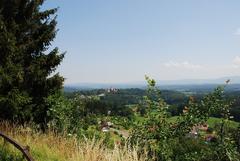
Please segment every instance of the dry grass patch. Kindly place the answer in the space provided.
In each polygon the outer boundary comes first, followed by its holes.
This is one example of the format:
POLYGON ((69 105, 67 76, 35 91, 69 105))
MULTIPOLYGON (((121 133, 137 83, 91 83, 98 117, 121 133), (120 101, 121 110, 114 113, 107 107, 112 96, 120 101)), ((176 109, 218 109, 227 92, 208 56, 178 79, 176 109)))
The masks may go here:
MULTIPOLYGON (((101 140, 91 139, 87 139, 87 138, 79 140, 75 136, 68 137, 58 134, 52 130, 50 130, 45 133, 41 133, 33 130, 28 126, 19 126, 7 123, 8 122, 0 122, 0 131, 3 132, 14 139, 22 145, 26 145, 30 146, 30 151, 33 157, 38 161, 143 161, 147 160, 146 154, 138 155, 138 147, 131 148, 127 145, 123 146, 115 145, 114 148, 110 149, 105 146, 101 140)), ((14 155, 19 156, 18 151, 13 147, 9 145, 5 146, 2 139, 0 145, 1 147, 6 148, 8 152, 14 155)))

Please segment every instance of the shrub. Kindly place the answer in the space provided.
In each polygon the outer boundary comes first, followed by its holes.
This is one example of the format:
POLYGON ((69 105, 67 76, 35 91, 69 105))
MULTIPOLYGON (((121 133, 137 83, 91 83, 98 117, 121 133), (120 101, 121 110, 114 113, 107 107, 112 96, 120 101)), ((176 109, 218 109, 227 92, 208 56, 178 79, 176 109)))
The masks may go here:
POLYGON ((240 157, 234 138, 230 132, 227 132, 229 119, 230 119, 229 109, 231 105, 231 102, 224 100, 224 86, 218 87, 211 93, 206 96, 199 102, 195 102, 194 98, 190 97, 188 105, 184 110, 184 112, 180 115, 175 123, 168 121, 169 117, 167 111, 168 105, 161 99, 159 90, 155 86, 155 81, 146 76, 148 84, 148 95, 144 97, 143 105, 146 110, 145 118, 143 121, 136 123, 134 128, 128 140, 133 145, 138 145, 143 148, 138 152, 141 153, 146 150, 149 156, 149 160, 223 160, 221 161, 230 160, 238 160, 240 157), (219 111, 222 115, 219 131, 215 134, 217 139, 213 143, 207 142, 200 136, 194 136, 189 135, 194 126, 202 125, 208 120, 211 114, 219 111))

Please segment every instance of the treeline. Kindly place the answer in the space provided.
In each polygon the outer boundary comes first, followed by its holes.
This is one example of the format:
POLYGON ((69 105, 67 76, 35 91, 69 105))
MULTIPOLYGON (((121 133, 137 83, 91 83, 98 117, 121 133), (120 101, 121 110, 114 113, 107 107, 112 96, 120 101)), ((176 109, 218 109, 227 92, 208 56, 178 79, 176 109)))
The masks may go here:
MULTIPOLYGON (((94 95, 98 96, 102 94, 105 94, 99 98, 99 103, 102 106, 107 107, 102 110, 106 113, 107 109, 113 112, 113 114, 121 116, 131 116, 133 113, 129 106, 126 105, 135 105, 139 103, 143 98, 146 95, 147 91, 143 89, 140 89, 134 88, 132 89, 119 89, 115 92, 108 92, 104 89, 86 90, 74 92, 64 92, 65 97, 68 98, 73 98, 77 95, 90 96, 94 95)), ((162 89, 161 94, 162 97, 169 106, 168 111, 171 116, 179 116, 183 111, 184 107, 188 104, 189 100, 189 96, 181 92, 170 90, 163 90, 162 89)), ((226 98, 230 100, 234 100, 230 110, 231 115, 233 116, 235 121, 240 121, 240 101, 239 97, 240 95, 240 91, 226 91, 225 94, 226 98)), ((199 101, 203 98, 206 95, 201 93, 197 93, 193 95, 192 96, 197 100, 195 101, 199 101)), ((220 113, 215 113, 211 116, 220 117, 220 113)), ((100 109, 100 107, 98 107, 97 102, 95 105, 96 109, 100 109)))

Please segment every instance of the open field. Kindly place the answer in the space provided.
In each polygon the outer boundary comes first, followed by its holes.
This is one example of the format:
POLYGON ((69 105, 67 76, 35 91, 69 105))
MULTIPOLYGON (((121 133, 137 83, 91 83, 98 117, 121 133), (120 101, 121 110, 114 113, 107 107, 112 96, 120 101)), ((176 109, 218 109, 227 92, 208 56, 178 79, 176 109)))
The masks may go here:
MULTIPOLYGON (((220 124, 222 119, 221 118, 211 117, 210 117, 207 122, 207 125, 208 123, 209 127, 213 127, 218 124, 220 124)), ((229 127, 233 128, 237 128, 239 126, 239 122, 234 121, 230 120, 227 122, 229 127)), ((170 118, 169 117, 169 121, 174 122, 177 120, 178 116, 175 116, 170 118)))

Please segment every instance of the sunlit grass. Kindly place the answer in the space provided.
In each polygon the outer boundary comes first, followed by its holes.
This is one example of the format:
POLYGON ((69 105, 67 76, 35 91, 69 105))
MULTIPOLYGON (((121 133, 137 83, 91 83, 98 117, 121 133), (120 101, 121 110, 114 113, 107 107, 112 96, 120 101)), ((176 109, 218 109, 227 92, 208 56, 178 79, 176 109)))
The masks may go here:
MULTIPOLYGON (((57 134, 53 131, 48 131, 44 134, 33 130, 27 126, 23 127, 9 124, 10 123, 2 122, 0 124, 0 131, 3 132, 14 139, 21 144, 30 146, 30 152, 35 160, 40 161, 142 161, 146 160, 146 154, 142 154, 140 157, 137 153, 138 147, 131 148, 127 145, 123 146, 115 145, 113 149, 108 148, 104 145, 102 140, 91 139, 87 139, 87 138, 79 140, 74 136, 69 137, 57 134)), ((0 144, 0 149, 5 151, 0 154, 1 158, 5 157, 2 155, 7 155, 11 157, 9 160, 22 160, 21 154, 11 145, 4 143, 2 138, 0 144)))

